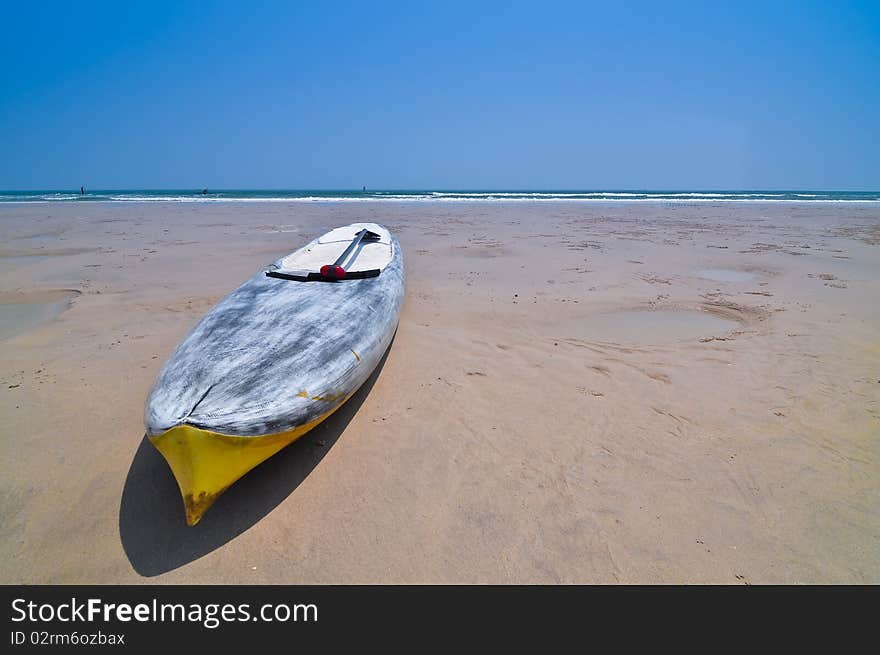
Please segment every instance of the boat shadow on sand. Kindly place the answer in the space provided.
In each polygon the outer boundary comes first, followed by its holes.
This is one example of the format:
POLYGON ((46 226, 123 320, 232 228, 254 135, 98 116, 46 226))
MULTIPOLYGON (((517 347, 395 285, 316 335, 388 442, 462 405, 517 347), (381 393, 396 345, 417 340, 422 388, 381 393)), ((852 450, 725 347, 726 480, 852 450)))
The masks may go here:
POLYGON ((349 400, 320 425, 249 472, 224 492, 195 527, 186 526, 180 492, 168 465, 152 444, 144 436, 129 470, 122 495, 119 518, 119 528, 122 545, 131 564, 138 574, 149 577, 160 575, 197 559, 215 550, 250 528, 287 498, 320 462, 341 435, 366 398, 385 364, 389 348, 369 378, 349 400))

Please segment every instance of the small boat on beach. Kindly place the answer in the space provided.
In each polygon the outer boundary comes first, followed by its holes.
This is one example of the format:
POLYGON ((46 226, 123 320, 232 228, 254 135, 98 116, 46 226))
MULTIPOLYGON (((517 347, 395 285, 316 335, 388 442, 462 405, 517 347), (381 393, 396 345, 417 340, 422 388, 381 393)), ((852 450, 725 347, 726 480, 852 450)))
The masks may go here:
POLYGON ((368 379, 389 347, 396 330, 403 300, 405 279, 400 243, 385 227, 372 223, 358 223, 333 229, 253 276, 208 312, 176 348, 159 374, 145 406, 146 435, 169 464, 182 494, 187 523, 194 526, 220 494, 244 474, 322 422, 335 411, 368 379))

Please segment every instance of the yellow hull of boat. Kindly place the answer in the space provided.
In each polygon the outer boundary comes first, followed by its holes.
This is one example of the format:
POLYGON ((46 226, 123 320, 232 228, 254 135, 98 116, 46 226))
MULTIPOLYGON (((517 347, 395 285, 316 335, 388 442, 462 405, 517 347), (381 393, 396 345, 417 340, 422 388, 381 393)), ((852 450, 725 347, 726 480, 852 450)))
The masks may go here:
POLYGON ((285 432, 253 437, 230 436, 186 425, 179 425, 161 434, 149 438, 166 460, 178 484, 182 496, 188 525, 195 526, 207 510, 225 490, 246 473, 318 425, 340 407, 341 403, 327 413, 310 422, 285 432))

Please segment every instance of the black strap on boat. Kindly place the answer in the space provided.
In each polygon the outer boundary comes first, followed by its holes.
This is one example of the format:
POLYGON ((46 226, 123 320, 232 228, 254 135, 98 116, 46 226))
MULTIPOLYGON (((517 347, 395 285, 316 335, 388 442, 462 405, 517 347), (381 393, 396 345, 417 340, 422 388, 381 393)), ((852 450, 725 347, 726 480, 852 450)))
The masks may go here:
POLYGON ((381 269, 374 269, 363 271, 346 271, 345 279, 339 280, 324 277, 318 272, 312 272, 297 274, 284 273, 276 271, 267 271, 265 276, 280 279, 305 282, 310 281, 339 282, 343 282, 346 280, 377 277, 381 274, 381 269))

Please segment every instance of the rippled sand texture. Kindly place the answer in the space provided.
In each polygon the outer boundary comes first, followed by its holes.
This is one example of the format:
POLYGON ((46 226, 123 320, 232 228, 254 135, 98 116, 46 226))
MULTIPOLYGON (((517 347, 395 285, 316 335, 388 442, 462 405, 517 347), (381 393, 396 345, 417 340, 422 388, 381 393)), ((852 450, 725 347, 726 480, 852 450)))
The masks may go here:
POLYGON ((474 582, 707 582, 717 583, 880 582, 880 206, 871 204, 558 203, 383 203, 53 204, 0 206, 0 263, 3 321, 14 303, 70 303, 68 310, 17 322, 0 340, 0 582, 248 582, 261 583, 474 582), (383 222, 397 233, 405 250, 408 288, 401 324, 390 354, 371 387, 344 413, 239 481, 195 529, 187 529, 173 480, 160 459, 141 443, 143 402, 159 368, 179 340, 213 304, 259 268, 333 226, 359 220, 383 222))

